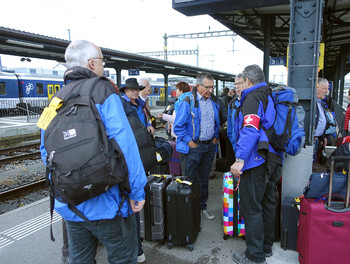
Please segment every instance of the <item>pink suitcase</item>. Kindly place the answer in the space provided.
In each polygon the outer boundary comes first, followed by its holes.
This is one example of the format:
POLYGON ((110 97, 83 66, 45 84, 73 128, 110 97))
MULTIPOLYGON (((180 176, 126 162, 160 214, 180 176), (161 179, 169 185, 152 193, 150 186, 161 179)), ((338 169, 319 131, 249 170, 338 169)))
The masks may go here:
MULTIPOLYGON (((298 230, 297 249, 299 253, 299 260, 300 264, 350 264, 350 219, 349 196, 349 187, 350 183, 348 174, 347 193, 344 201, 332 201, 332 182, 334 170, 334 161, 333 159, 331 170, 329 192, 327 202, 324 198, 314 199, 302 198, 300 206, 300 213, 298 230)), ((344 157, 349 160, 350 157, 344 157)))
POLYGON ((182 175, 181 169, 180 158, 179 152, 176 151, 176 141, 170 140, 169 142, 172 147, 173 151, 171 159, 169 162, 169 166, 170 174, 172 174, 176 176, 178 176, 182 175))

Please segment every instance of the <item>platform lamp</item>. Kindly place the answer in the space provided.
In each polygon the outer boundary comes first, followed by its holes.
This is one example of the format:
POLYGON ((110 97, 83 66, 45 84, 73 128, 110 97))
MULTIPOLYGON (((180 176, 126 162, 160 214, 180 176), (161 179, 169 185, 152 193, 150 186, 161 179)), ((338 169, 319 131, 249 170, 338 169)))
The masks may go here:
POLYGON ((23 57, 19 60, 21 60, 21 62, 28 61, 26 62, 31 62, 31 59, 27 57, 25 57, 27 58, 23 57))

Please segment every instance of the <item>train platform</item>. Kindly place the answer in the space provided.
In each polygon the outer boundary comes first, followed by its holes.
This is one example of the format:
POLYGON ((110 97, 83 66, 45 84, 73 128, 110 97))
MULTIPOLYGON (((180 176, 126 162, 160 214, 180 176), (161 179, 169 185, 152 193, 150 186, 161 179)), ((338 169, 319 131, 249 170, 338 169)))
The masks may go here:
MULTIPOLYGON (((0 216, 0 247, 1 263, 6 264, 30 263, 43 264, 57 264, 62 263, 61 257, 62 235, 61 217, 55 213, 53 219, 53 230, 56 241, 52 242, 50 239, 50 224, 49 199, 45 198, 34 203, 4 214, 0 216)), ((165 242, 142 242, 146 257, 146 264, 186 264, 195 263, 199 264, 212 263, 220 263, 224 264, 233 263, 232 254, 236 252, 242 252, 245 248, 245 241, 241 238, 231 237, 226 240, 223 239, 222 216, 222 200, 221 196, 222 188, 222 172, 217 172, 216 178, 210 180, 210 191, 208 205, 208 209, 213 211, 215 218, 214 220, 207 220, 202 217, 201 230, 192 252, 188 248, 174 246, 170 250, 165 242)), ((280 243, 276 242, 273 247, 273 256, 266 259, 268 264, 298 264, 298 255, 296 251, 284 250, 280 247, 280 243)), ((97 263, 108 263, 103 245, 98 247, 96 259, 97 263)))
MULTIPOLYGON (((5 264, 31 263, 42 264, 58 264, 62 263, 61 255, 62 241, 62 236, 61 217, 55 212, 53 219, 53 230, 56 241, 52 242, 50 239, 50 224, 49 199, 45 198, 34 203, 22 207, 7 213, 0 215, 0 253, 1 259, 0 263, 5 264)), ((146 264, 187 264, 194 263, 198 264, 223 263, 223 264, 234 263, 232 259, 232 254, 236 252, 242 252, 245 248, 245 241, 241 238, 231 238, 223 240, 222 215, 222 172, 217 172, 215 178, 210 180, 210 185, 208 207, 215 215, 215 220, 210 220, 202 219, 201 226, 201 231, 195 244, 192 253, 187 247, 175 247, 168 249, 166 242, 142 242, 146 257, 146 264)), ((29 120, 25 117, 9 117, 7 118, 0 118, 0 133, 1 137, 8 137, 39 132, 39 130, 36 126, 36 120, 29 120)), ((275 242, 273 249, 273 256, 267 259, 267 264, 298 264, 298 255, 296 251, 282 249, 279 242, 275 242)), ((96 259, 97 263, 108 263, 104 247, 102 245, 98 247, 96 259)), ((155 116, 165 108, 163 106, 151 107, 152 114, 155 116)))

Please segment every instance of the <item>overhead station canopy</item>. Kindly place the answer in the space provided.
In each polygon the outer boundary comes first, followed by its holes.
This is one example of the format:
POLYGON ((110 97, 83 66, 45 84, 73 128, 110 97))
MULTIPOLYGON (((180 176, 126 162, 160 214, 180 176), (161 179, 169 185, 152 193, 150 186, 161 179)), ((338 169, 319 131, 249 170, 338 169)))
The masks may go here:
MULTIPOLYGON (((272 21, 270 26, 271 30, 270 56, 275 57, 286 57, 289 40, 289 34, 290 12, 289 0, 266 0, 262 1, 250 0, 240 1, 242 0, 173 0, 173 8, 178 11, 188 16, 208 14, 216 20, 248 41, 261 50, 264 50, 264 45, 265 25, 264 20, 267 16, 271 17, 272 21)), ((325 75, 330 77, 334 76, 340 58, 344 53, 348 56, 350 40, 350 1, 344 0, 329 0, 325 2, 323 18, 322 40, 325 44, 324 62, 325 68, 325 75), (345 49, 341 56, 341 46, 345 49)), ((350 72, 350 65, 347 63, 345 70, 350 72)))
MULTIPOLYGON (((184 76, 195 77, 202 72, 210 72, 216 80, 227 81, 233 82, 235 75, 233 74, 201 68, 183 64, 171 62, 134 54, 105 48, 101 48, 103 55, 107 60, 106 67, 121 69, 136 69, 150 73, 170 74, 184 76)), ((49 37, 31 33, 0 27, 0 53, 19 56, 55 60, 59 62, 65 62, 64 57, 65 50, 70 42, 65 40, 49 37)))

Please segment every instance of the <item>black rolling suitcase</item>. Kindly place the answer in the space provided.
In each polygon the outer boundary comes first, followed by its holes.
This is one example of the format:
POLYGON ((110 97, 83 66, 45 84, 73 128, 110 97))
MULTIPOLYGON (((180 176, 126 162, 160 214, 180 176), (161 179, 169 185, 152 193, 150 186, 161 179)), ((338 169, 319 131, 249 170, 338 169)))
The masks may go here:
POLYGON ((159 175, 155 174, 148 177, 147 183, 145 187, 145 191, 146 195, 144 208, 140 213, 140 236, 147 241, 163 240, 165 236, 165 221, 164 217, 165 207, 165 193, 167 185, 171 182, 171 175, 159 175))
POLYGON ((187 246, 192 251, 200 229, 200 223, 201 219, 200 212, 200 189, 198 180, 191 181, 189 178, 181 176, 173 179, 173 180, 168 186, 166 190, 166 239, 168 243, 168 248, 171 249, 173 245, 180 246, 187 246))

